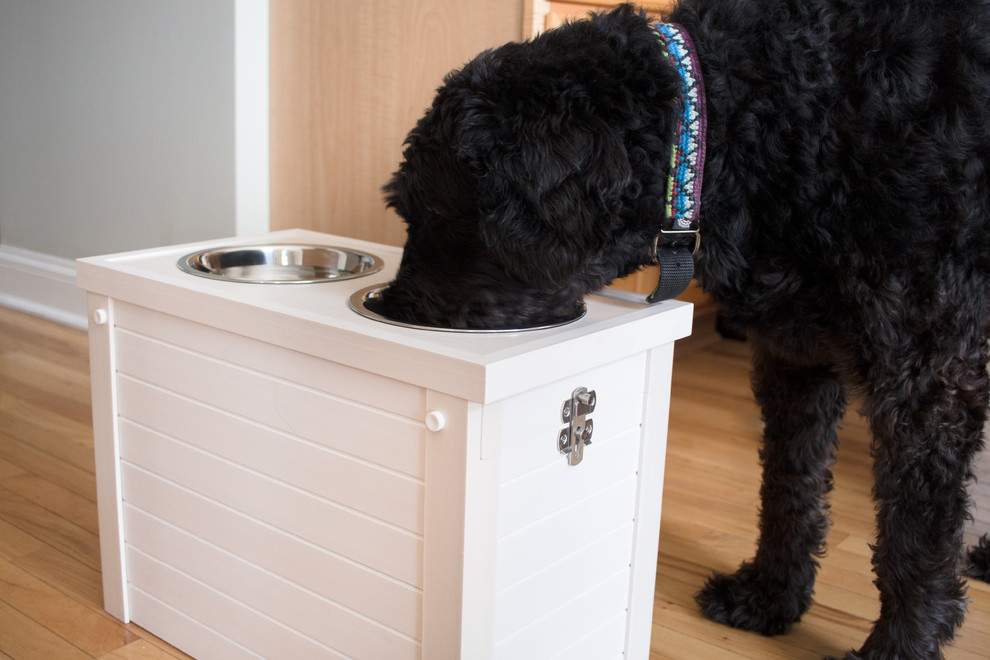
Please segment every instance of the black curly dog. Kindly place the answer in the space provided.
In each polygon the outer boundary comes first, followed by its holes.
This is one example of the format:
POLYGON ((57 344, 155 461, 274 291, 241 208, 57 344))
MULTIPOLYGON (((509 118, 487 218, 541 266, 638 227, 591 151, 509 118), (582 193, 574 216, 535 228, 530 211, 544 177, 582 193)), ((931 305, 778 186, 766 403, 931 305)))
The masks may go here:
MULTIPOLYGON (((964 618, 966 587, 960 573, 971 459, 979 449, 988 402, 988 310, 990 271, 990 2, 980 0, 683 0, 665 20, 685 27, 697 49, 707 94, 708 132, 697 278, 753 344, 753 387, 764 416, 759 550, 732 575, 714 575, 696 597, 705 614, 717 621, 767 634, 783 633, 808 610, 828 527, 827 502, 839 423, 850 392, 860 396, 872 430, 877 528, 873 562, 882 610, 862 648, 846 658, 939 658, 964 618)), ((653 242, 664 214, 665 185, 680 102, 680 77, 662 53, 645 17, 628 6, 547 32, 531 41, 488 50, 446 78, 432 106, 408 137, 403 163, 386 189, 388 202, 408 223, 408 240, 398 275, 381 300, 386 314, 402 320, 461 327, 508 327, 552 321, 572 308, 573 301, 650 262, 653 242)))

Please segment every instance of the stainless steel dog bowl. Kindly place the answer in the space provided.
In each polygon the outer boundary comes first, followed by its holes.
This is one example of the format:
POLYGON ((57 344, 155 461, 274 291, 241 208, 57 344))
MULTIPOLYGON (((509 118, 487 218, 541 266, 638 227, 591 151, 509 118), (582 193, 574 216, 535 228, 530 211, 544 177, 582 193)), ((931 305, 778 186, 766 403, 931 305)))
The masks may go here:
POLYGON ((349 279, 375 273, 382 269, 383 261, 377 256, 337 247, 301 244, 271 244, 266 245, 224 247, 200 251, 183 256, 178 262, 178 267, 185 272, 204 277, 234 282, 274 284, 293 284, 314 283, 349 279))
POLYGON ((387 287, 387 283, 369 286, 354 293, 349 299, 349 307, 358 314, 367 318, 392 325, 409 328, 446 332, 491 334, 489 333, 508 333, 540 330, 558 327, 574 322, 582 318, 587 313, 587 306, 581 301, 576 301, 572 312, 564 318, 556 322, 550 324, 517 328, 493 329, 466 329, 412 324, 392 319, 382 314, 379 293, 387 287))

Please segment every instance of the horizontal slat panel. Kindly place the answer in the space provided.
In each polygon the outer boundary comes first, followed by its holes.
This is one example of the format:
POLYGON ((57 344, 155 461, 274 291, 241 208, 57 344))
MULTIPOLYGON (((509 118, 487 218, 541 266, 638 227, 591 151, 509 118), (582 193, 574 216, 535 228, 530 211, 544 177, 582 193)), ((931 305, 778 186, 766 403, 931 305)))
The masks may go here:
POLYGON ((356 369, 225 331, 126 303, 118 303, 115 307, 115 320, 116 326, 206 355, 283 379, 419 420, 425 415, 425 390, 375 373, 356 369))
MULTIPOLYGON (((121 458, 173 482, 313 543, 417 587, 422 587, 422 538, 334 504, 314 495, 237 466, 122 419, 120 423, 121 458)), ((123 485, 123 497, 126 502, 128 485, 126 480, 123 485)))
POLYGON ((592 543, 597 538, 633 521, 636 495, 636 476, 630 476, 607 488, 576 501, 558 501, 559 511, 533 525, 524 528, 498 541, 498 555, 496 575, 496 590, 501 591, 557 562, 563 554, 592 543))
MULTIPOLYGON (((633 526, 631 519, 626 525, 581 548, 562 548, 558 562, 497 594, 496 599, 495 632, 496 640, 504 639, 581 596, 591 585, 595 585, 620 571, 628 571, 631 559, 633 526)), ((621 609, 606 609, 604 604, 594 604, 595 620, 604 621, 624 610, 627 604, 623 603, 621 609)))
MULTIPOLYGON (((141 591, 147 594, 154 594, 155 598, 178 612, 223 636, 238 640, 240 644, 265 658, 290 658, 302 660, 322 660, 345 657, 289 629, 283 625, 192 579, 132 547, 128 547, 126 554, 131 592, 141 591)), ((153 629, 157 626, 155 621, 144 622, 139 618, 143 613, 137 607, 133 614, 134 623, 153 629)))
POLYGON ((420 480, 352 458, 255 423, 174 395, 122 375, 118 380, 118 401, 123 416, 159 432, 295 486, 419 534, 423 528, 423 485, 420 480))
POLYGON ((568 648, 553 656, 553 660, 621 660, 624 656, 627 626, 627 618, 624 612, 574 641, 568 648))
POLYGON ((612 438, 597 442, 586 448, 584 460, 578 466, 569 466, 563 456, 543 468, 503 484, 500 489, 499 536, 503 537, 554 513, 564 504, 588 497, 635 473, 638 467, 640 434, 637 428, 612 438))
MULTIPOLYGON (((630 571, 626 569, 613 575, 547 616, 537 620, 511 637, 498 642, 495 648, 494 660, 516 660, 520 658, 552 658, 575 640, 600 625, 605 612, 623 612, 627 605, 630 571)), ((577 655, 581 660, 601 660, 602 656, 590 655, 577 655)))
POLYGON ((566 426, 561 420, 562 403, 570 398, 575 388, 584 387, 597 392, 597 407, 589 416, 594 422, 594 439, 605 439, 641 424, 643 407, 643 394, 646 364, 644 355, 638 355, 592 370, 572 378, 568 378, 486 406, 485 413, 485 433, 502 438, 502 479, 506 481, 559 457, 556 445, 557 433, 566 426))
MULTIPOLYGON (((117 334, 117 359, 121 373, 258 422, 419 478, 423 478, 425 447, 425 427, 419 423, 318 392, 311 389, 271 378, 261 374, 120 330, 117 334)), ((128 416, 129 411, 121 409, 121 415, 128 416)))
POLYGON ((132 621, 139 623, 145 629, 195 658, 222 658, 226 660, 258 660, 264 657, 249 650, 140 590, 132 586, 129 590, 129 607, 132 621))
MULTIPOLYGON (((291 630, 353 658, 413 660, 419 656, 419 645, 413 640, 362 617, 299 586, 259 569, 236 555, 223 551, 132 507, 125 507, 125 522, 132 545, 146 554, 291 630)), ((281 657, 296 657, 283 650, 281 657)), ((139 587, 140 576, 134 576, 134 581, 139 587)))
POLYGON ((414 638, 419 638, 422 625, 422 595, 419 590, 374 571, 177 486, 131 465, 125 463, 122 476, 126 482, 128 504, 180 528, 263 569, 330 599, 414 638))

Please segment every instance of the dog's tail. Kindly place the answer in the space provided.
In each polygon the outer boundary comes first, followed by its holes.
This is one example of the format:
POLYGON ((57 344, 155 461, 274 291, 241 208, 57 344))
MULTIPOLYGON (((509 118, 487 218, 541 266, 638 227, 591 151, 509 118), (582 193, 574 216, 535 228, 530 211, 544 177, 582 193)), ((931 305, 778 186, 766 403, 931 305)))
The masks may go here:
POLYGON ((986 582, 990 582, 990 534, 985 534, 980 540, 978 544, 970 548, 967 553, 968 564, 965 571, 967 576, 979 579, 986 582))

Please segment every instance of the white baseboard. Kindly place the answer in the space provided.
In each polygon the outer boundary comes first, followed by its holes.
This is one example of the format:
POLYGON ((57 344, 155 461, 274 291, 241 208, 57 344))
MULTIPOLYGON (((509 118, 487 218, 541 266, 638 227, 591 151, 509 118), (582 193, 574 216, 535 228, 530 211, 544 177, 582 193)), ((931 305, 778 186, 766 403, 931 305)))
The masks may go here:
POLYGON ((87 325, 86 293, 76 287, 74 261, 5 245, 0 245, 0 305, 9 307, 74 327, 85 329, 87 325))

